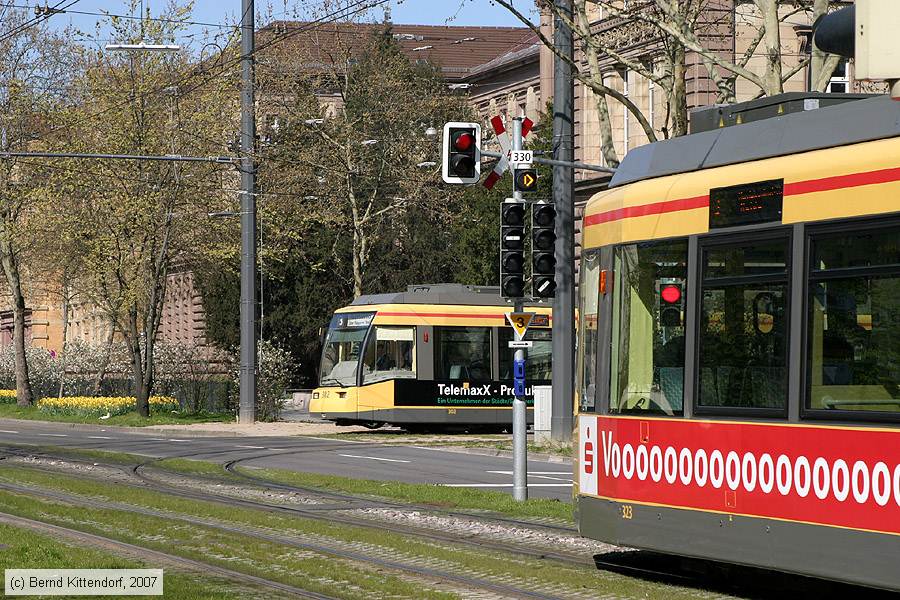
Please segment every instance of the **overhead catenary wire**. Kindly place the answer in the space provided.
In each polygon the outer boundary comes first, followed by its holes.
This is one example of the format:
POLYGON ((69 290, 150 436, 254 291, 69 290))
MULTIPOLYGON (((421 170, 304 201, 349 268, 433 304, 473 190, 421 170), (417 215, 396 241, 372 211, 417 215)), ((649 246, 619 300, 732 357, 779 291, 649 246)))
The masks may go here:
POLYGON ((63 10, 79 2, 81 0, 73 0, 63 9, 58 8, 67 1, 61 0, 49 9, 48 13, 39 15, 24 22, 15 27, 10 31, 0 34, 0 43, 9 39, 46 20, 56 12, 53 11, 63 10))
MULTIPOLYGON (((254 55, 261 51, 297 34, 340 19, 345 19, 385 3, 390 0, 358 0, 350 5, 327 14, 314 21, 308 23, 309 27, 302 29, 296 29, 274 38, 263 44, 257 45, 254 55)), ((51 130, 52 133, 59 133, 95 119, 103 115, 129 106, 135 98, 128 99, 72 122, 61 125, 51 130)), ((138 95, 143 99, 156 95, 168 88, 176 87, 205 72, 197 73, 196 68, 192 68, 192 72, 186 73, 179 78, 156 87, 138 95)), ((212 75, 198 84, 186 89, 182 93, 189 93, 206 85, 225 73, 227 69, 236 65, 243 59, 242 55, 222 63, 212 75)))

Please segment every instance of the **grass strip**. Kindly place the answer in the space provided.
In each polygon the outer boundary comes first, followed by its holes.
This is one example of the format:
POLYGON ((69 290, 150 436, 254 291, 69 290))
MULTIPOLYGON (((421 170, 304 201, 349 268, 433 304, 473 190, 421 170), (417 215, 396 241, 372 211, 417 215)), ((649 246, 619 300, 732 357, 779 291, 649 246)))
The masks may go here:
MULTIPOLYGON (((21 568, 38 569, 124 569, 157 568, 157 566, 126 559, 105 552, 71 543, 53 539, 29 529, 0 523, 0 570, 21 568)), ((247 597, 249 589, 239 589, 233 582, 196 574, 189 574, 168 569, 163 577, 166 600, 236 600, 247 597)), ((0 589, 5 594, 4 581, 0 578, 0 589)))
MULTIPOLYGON (((394 533, 307 518, 286 516, 253 509, 239 509, 215 503, 202 503, 128 485, 98 486, 96 480, 46 472, 26 467, 0 464, 0 478, 20 483, 170 512, 174 514, 210 519, 221 523, 238 524, 308 539, 329 539, 388 550, 388 557, 436 560, 452 572, 491 576, 508 581, 512 578, 524 587, 544 585, 561 586, 582 593, 593 590, 616 597, 676 600, 682 598, 709 597, 706 592, 632 579, 618 574, 499 553, 494 550, 478 550, 471 547, 411 537, 401 532, 394 533)), ((125 541, 147 546, 147 542, 165 540, 164 551, 196 550, 200 553, 189 557, 202 560, 209 547, 192 545, 195 535, 217 540, 211 557, 229 561, 230 568, 246 563, 262 570, 271 562, 278 572, 302 567, 278 563, 278 558, 300 552, 296 549, 276 547, 248 537, 234 548, 227 541, 214 536, 216 530, 196 524, 153 522, 154 518, 117 511, 103 510, 100 514, 89 509, 64 507, 42 501, 39 514, 49 515, 47 505, 52 505, 55 515, 77 524, 102 527, 103 536, 111 531, 126 536, 125 541), (244 544, 266 546, 259 552, 246 551, 244 544), (92 522, 92 518, 102 519, 102 525, 92 522)), ((7 506, 13 494, 0 492, 0 511, 13 512, 7 506)), ((333 565, 323 572, 336 577, 333 565)), ((389 589, 396 594, 398 588, 376 588, 377 593, 389 589)), ((422 589, 414 598, 427 598, 422 589)), ((29 509, 19 504, 15 510, 29 509)), ((71 526, 69 521, 59 524, 71 526)))
POLYGON ((570 523, 574 521, 572 504, 553 499, 532 498, 524 502, 517 502, 508 493, 472 488, 350 478, 342 476, 291 471, 280 469, 236 466, 236 471, 252 477, 260 477, 274 482, 358 495, 364 495, 443 508, 487 511, 520 518, 551 518, 570 523))
POLYGON ((382 573, 331 557, 197 524, 187 524, 183 521, 106 508, 101 510, 0 490, 0 511, 112 538, 145 547, 285 583, 316 592, 352 600, 366 600, 373 597, 386 597, 437 600, 448 600, 457 596, 425 589, 395 576, 382 573))
POLYGON ((167 412, 153 413, 148 417, 143 417, 134 412, 118 415, 114 415, 107 419, 102 420, 93 416, 54 414, 42 411, 35 406, 21 407, 16 404, 0 403, 0 418, 54 422, 127 426, 136 427, 155 425, 189 424, 211 422, 234 422, 234 415, 171 413, 167 412))

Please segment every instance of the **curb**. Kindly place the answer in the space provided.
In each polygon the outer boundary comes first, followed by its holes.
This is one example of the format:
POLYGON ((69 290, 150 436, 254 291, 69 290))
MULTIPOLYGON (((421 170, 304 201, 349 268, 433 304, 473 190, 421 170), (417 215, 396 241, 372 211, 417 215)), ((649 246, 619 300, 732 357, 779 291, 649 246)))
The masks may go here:
MULTIPOLYGON (((443 446, 435 445, 430 448, 439 448, 444 451, 457 453, 498 457, 509 458, 513 458, 513 452, 507 450, 484 448, 469 448, 454 446, 443 446)), ((572 464, 572 458, 570 457, 551 454, 528 452, 528 459, 543 462, 562 464, 572 464)))
POLYGON ((144 435, 159 435, 160 433, 177 434, 183 437, 221 437, 224 432, 220 431, 194 431, 168 428, 150 429, 154 426, 140 427, 132 427, 126 426, 62 422, 58 421, 48 421, 25 419, 6 419, 0 418, 0 426, 20 426, 24 424, 51 425, 72 430, 88 432, 107 431, 120 431, 144 435))

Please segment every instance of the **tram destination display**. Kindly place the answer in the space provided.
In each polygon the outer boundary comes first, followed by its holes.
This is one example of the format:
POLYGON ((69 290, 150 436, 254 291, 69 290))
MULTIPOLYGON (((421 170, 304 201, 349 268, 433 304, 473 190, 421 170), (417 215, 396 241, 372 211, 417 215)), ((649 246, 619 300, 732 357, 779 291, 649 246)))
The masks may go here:
POLYGON ((779 179, 711 189, 709 200, 709 223, 710 229, 781 221, 782 215, 784 183, 783 179, 779 179))

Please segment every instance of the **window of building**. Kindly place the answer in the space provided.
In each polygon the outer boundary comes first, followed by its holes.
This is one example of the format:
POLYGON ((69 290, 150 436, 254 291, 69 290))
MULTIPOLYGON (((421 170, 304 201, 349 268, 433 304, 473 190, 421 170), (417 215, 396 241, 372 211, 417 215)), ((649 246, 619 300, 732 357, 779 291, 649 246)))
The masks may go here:
MULTIPOLYGON (((527 332, 524 339, 532 342, 532 347, 527 350, 526 373, 526 379, 529 383, 536 382, 547 382, 551 381, 552 365, 552 343, 551 330, 547 328, 530 328, 527 332)), ((508 342, 514 339, 514 333, 511 327, 499 328, 500 381, 511 381, 513 377, 513 363, 515 350, 508 347, 508 342)))
POLYGON ((415 355, 415 347, 416 329, 412 326, 401 327, 395 326, 376 326, 374 330, 369 336, 364 357, 363 375, 364 383, 372 383, 389 379, 410 378, 416 378, 415 355))
POLYGON ((807 408, 831 411, 878 411, 900 414, 900 226, 813 238, 810 249, 810 275, 807 323, 809 335, 808 357, 807 408))
POLYGON ((787 362, 788 238, 780 237, 775 239, 755 240, 748 243, 707 246, 702 253, 702 287, 700 301, 698 406, 703 407, 781 410, 786 406, 787 384, 787 362))
POLYGON ((687 241, 681 240, 672 242, 632 244, 615 249, 614 264, 615 282, 613 288, 610 411, 615 412, 643 411, 670 414, 681 414, 683 405, 685 340, 684 318, 687 241))
POLYGON ((490 381, 492 360, 491 349, 491 329, 486 327, 435 327, 433 333, 435 352, 435 374, 437 379, 475 381, 490 381))
POLYGON ((826 89, 828 93, 846 93, 850 91, 849 86, 850 85, 848 73, 848 62, 846 59, 842 59, 834 71, 826 89))
POLYGON ((599 350, 598 330, 600 262, 600 251, 588 251, 583 254, 581 265, 581 281, 579 289, 580 296, 578 318, 577 355, 576 359, 580 410, 586 412, 595 411, 597 375, 597 354, 599 350))

